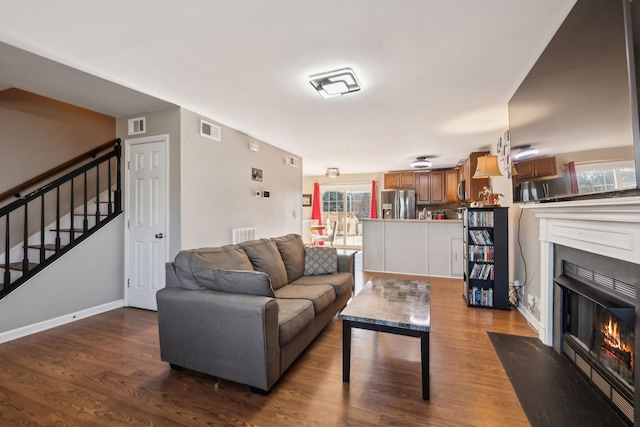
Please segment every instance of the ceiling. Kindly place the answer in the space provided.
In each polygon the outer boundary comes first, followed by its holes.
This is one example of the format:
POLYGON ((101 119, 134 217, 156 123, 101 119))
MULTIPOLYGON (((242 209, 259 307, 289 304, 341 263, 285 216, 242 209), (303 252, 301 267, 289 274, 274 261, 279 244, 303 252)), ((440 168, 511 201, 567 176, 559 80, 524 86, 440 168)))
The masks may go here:
POLYGON ((304 158, 304 175, 321 175, 329 167, 338 167, 343 174, 370 173, 407 169, 410 161, 421 155, 431 159, 435 168, 453 166, 470 152, 493 147, 508 125, 507 103, 576 0, 429 0, 326 0, 318 3, 305 0, 191 0, 187 2, 159 2, 155 0, 70 1, 0 0, 0 88, 17 87, 117 117, 179 105, 304 158), (309 85, 309 75, 347 67, 353 68, 363 86, 361 91, 325 100, 309 85))

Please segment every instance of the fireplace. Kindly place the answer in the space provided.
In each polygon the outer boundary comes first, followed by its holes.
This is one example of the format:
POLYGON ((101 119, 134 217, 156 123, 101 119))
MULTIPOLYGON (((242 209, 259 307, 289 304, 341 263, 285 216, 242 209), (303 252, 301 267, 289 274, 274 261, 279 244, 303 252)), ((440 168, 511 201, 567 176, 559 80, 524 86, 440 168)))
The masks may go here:
POLYGON ((568 358, 591 382, 608 402, 626 419, 633 424, 635 400, 634 386, 635 348, 635 318, 636 286, 632 282, 637 282, 640 270, 638 265, 560 245, 554 245, 554 291, 556 295, 554 307, 554 348, 568 358))
POLYGON ((640 259, 640 196, 625 197, 526 205, 522 208, 531 210, 539 220, 540 264, 540 302, 539 337, 542 342, 569 358, 603 395, 630 423, 640 427, 640 375, 635 375, 636 355, 640 355, 640 339, 636 340, 636 330, 640 321, 640 259))

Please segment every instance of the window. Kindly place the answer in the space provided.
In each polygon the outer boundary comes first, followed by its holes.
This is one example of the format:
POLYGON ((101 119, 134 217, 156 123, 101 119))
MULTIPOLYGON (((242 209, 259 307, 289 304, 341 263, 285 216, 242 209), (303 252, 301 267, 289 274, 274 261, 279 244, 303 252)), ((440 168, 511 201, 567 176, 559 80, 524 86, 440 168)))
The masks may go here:
POLYGON ((576 174, 579 190, 579 194, 587 194, 608 191, 620 190, 630 188, 635 188, 635 170, 632 159, 627 161, 610 161, 598 163, 592 163, 576 164, 576 174))
POLYGON ((370 218, 370 209, 371 193, 370 189, 363 186, 333 187, 323 186, 321 191, 322 207, 322 218, 323 224, 329 226, 335 221, 337 221, 336 237, 334 242, 334 246, 356 248, 361 248, 362 244, 362 226, 359 219, 370 218))

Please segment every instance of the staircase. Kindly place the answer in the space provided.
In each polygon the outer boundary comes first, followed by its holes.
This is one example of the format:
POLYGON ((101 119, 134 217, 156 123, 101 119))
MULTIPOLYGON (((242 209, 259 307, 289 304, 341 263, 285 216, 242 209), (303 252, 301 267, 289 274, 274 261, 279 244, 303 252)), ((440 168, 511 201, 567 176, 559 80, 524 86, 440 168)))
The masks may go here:
POLYGON ((32 277, 122 213, 121 192, 121 143, 119 138, 84 154, 25 183, 0 195, 0 201, 15 196, 16 200, 0 208, 0 232, 4 234, 4 241, 0 243, 0 300, 8 295, 32 277), (37 187, 36 182, 41 186, 23 197, 18 191, 37 187), (96 157, 106 150, 110 151, 96 157), (88 157, 95 159, 87 162, 88 157), (48 181, 44 186, 40 183, 48 181))

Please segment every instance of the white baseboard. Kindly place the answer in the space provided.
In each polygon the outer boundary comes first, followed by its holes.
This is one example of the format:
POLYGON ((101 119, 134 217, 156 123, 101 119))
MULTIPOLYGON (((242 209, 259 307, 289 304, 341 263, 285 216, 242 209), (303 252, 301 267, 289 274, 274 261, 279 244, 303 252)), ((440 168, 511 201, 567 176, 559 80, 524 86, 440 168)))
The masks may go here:
POLYGON ((520 304, 517 308, 519 312, 523 315, 531 327, 537 332, 541 331, 542 325, 540 321, 522 304, 520 304))
POLYGON ((109 303, 79 311, 80 312, 71 313, 52 319, 51 319, 9 331, 0 333, 0 344, 59 326, 99 314, 119 308, 124 307, 124 300, 118 300, 109 303))

